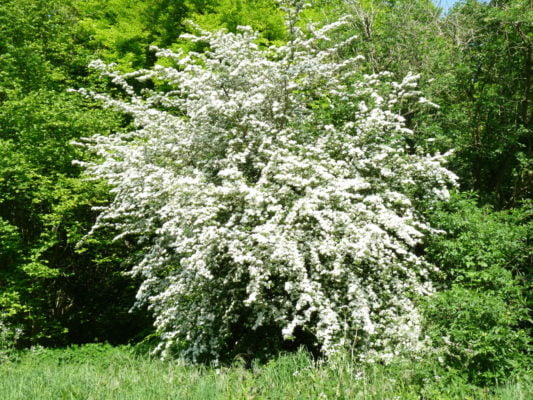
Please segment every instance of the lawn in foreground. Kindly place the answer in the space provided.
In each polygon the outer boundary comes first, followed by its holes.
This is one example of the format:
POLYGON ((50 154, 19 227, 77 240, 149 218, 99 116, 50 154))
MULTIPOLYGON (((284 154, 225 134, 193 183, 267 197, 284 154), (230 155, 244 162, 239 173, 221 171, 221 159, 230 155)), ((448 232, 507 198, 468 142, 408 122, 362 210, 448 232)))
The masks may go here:
POLYGON ((424 376, 417 364, 406 364, 390 366, 376 366, 363 368, 343 357, 324 363, 316 363, 303 351, 293 354, 280 356, 266 365, 257 365, 247 369, 238 360, 230 367, 217 368, 186 365, 181 361, 167 362, 135 354, 130 347, 114 347, 106 345, 88 345, 64 349, 40 349, 19 353, 14 360, 0 364, 0 399, 12 400, 89 399, 147 400, 173 399, 196 400, 225 399, 245 400, 252 399, 314 400, 321 399, 407 399, 503 399, 516 400, 533 398, 532 380, 524 376, 497 388, 482 388, 466 385, 460 379, 424 376))

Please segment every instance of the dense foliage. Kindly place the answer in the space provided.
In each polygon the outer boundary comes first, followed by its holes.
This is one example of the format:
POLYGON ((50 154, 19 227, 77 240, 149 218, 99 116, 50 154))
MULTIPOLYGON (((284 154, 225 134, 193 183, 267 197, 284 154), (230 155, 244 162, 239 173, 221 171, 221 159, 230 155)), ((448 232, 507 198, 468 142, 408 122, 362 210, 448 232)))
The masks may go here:
POLYGON ((446 365, 467 376, 469 380, 479 382, 504 379, 512 371, 527 366, 529 359, 531 327, 529 317, 531 301, 531 238, 533 225, 531 221, 532 208, 528 205, 509 211, 493 212, 490 207, 478 208, 474 197, 456 194, 450 203, 440 205, 431 218, 432 224, 448 233, 433 238, 427 249, 429 259, 441 267, 442 275, 438 281, 443 287, 427 304, 427 318, 431 324, 428 329, 436 345, 445 347, 446 365))
POLYGON ((101 236, 79 251, 74 248, 90 227, 96 215, 91 207, 108 199, 103 187, 79 180, 79 168, 72 165, 72 160, 81 156, 81 152, 70 144, 71 140, 80 136, 119 129, 124 123, 119 116, 96 108, 91 103, 69 95, 66 89, 79 84, 88 85, 92 81, 87 66, 93 55, 81 42, 79 26, 74 24, 76 13, 73 3, 65 1, 4 1, 0 5, 0 48, 3 67, 0 77, 0 258, 0 318, 22 330, 21 343, 63 344, 104 339, 119 343, 139 333, 140 325, 128 313, 135 287, 131 280, 122 276, 123 265, 131 249, 111 244, 109 237, 101 236))
MULTIPOLYGON (((183 72, 173 59, 158 60, 150 45, 201 54, 209 49, 205 44, 177 37, 193 29, 187 19, 212 32, 224 27, 234 33, 239 25, 249 25, 259 33, 254 51, 270 62, 279 61, 267 47, 285 45, 296 29, 311 34, 310 21, 322 26, 347 14, 351 16, 316 51, 335 46, 356 34, 358 38, 338 48, 333 65, 362 54, 366 61, 348 66, 351 82, 365 82, 364 74, 393 73, 374 88, 383 97, 393 81, 413 73, 420 74, 419 91, 440 108, 424 107, 414 101, 399 102, 393 113, 403 118, 402 127, 415 131, 390 148, 395 152, 406 149, 405 156, 445 153, 454 148, 448 166, 457 176, 461 191, 473 191, 475 195, 456 194, 451 203, 429 204, 415 192, 398 191, 412 201, 414 219, 447 232, 429 236, 407 250, 417 259, 426 259, 441 271, 430 275, 436 293, 421 307, 412 295, 403 294, 419 308, 422 326, 445 370, 476 383, 494 382, 526 366, 529 360, 531 289, 531 202, 531 89, 532 8, 528 0, 461 1, 445 16, 429 0, 313 0, 296 25, 287 27, 283 22, 284 12, 274 0, 167 0, 7 0, 0 2, 0 272, 0 355, 9 353, 16 338, 20 347, 33 344, 58 345, 99 341, 121 343, 148 335, 152 324, 143 309, 130 313, 140 281, 124 273, 143 260, 157 235, 151 231, 145 243, 137 244, 138 234, 112 241, 121 231, 113 227, 97 230, 76 247, 97 219, 98 208, 111 205, 114 195, 105 183, 80 179, 81 167, 72 164, 73 159, 92 161, 94 156, 71 144, 79 138, 133 131, 133 118, 100 107, 100 103, 66 91, 83 87, 98 93, 108 89, 119 102, 128 97, 123 90, 101 80, 87 66, 96 58, 115 63, 122 73, 159 64, 183 72)), ((321 155, 301 154, 306 145, 316 144, 320 136, 346 138, 340 128, 354 110, 330 92, 327 82, 315 82, 325 90, 314 97, 310 88, 292 94, 303 101, 302 126, 286 125, 302 136, 287 153, 307 162, 315 187, 334 187, 318 170, 321 165, 336 179, 340 176, 321 155)), ((194 162, 223 160, 225 156, 217 144, 231 142, 231 130, 189 155, 194 162)), ((227 345, 227 354, 250 351, 256 356, 267 355, 250 345, 255 341, 254 330, 248 330, 237 346, 227 345)), ((215 198, 227 209, 237 198, 245 201, 230 212, 246 210, 246 192, 235 191, 215 198)), ((137 96, 141 87, 165 91, 172 87, 158 78, 141 84, 127 78, 137 96)), ((317 223, 309 228, 309 240, 291 238, 308 250, 318 237, 317 223)), ((257 278, 259 298, 280 295, 263 285, 271 275, 257 278)), ((258 184, 251 165, 240 168, 247 188, 258 184)), ((297 327, 292 333, 312 349, 316 338, 297 327)), ((288 206, 309 194, 294 186, 288 206)), ((391 167, 391 188, 401 180, 400 165, 391 167)), ((273 335, 272 347, 291 348, 283 337, 273 335)), ((334 255, 315 264, 328 271, 334 255)), ((234 179, 231 175, 211 178, 215 185, 234 179)), ((264 70, 259 85, 273 80, 264 70)), ((221 121, 223 116, 212 110, 205 114, 221 121)), ((309 315, 308 323, 317 329, 319 320, 309 315)), ((348 232, 332 232, 333 238, 349 237, 348 232)), ((333 158, 340 161, 344 150, 340 148, 333 158)), ((367 93, 359 97, 373 107, 367 93)), ((174 270, 175 261, 160 276, 174 270)), ((253 307, 253 302, 241 305, 242 310, 253 307)), ((251 81, 245 74, 242 81, 251 87, 251 81)), ((320 198, 321 204, 331 206, 330 200, 320 198)), ((238 294, 246 301, 251 292, 238 294)), ((249 220, 250 229, 260 222, 249 220)), ((275 192, 276 199, 289 194, 275 192)), ((323 155, 331 156, 329 144, 323 155)), ((279 167, 291 162, 282 158, 279 167)), ((231 220, 231 214, 216 217, 231 220)))

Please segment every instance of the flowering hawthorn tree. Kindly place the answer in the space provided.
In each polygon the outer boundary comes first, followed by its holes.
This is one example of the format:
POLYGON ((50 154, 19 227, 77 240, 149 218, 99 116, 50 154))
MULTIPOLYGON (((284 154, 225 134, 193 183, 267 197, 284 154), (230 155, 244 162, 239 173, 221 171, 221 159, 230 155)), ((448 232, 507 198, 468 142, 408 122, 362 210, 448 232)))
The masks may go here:
POLYGON ((416 204, 445 198, 455 178, 443 165, 444 155, 426 155, 409 148, 410 131, 396 110, 407 101, 427 103, 416 91, 416 75, 395 84, 387 73, 357 77, 359 58, 341 60, 335 55, 344 42, 325 49, 331 31, 342 25, 340 21, 304 35, 293 26, 294 37, 287 45, 261 50, 254 42, 256 35, 247 27, 237 33, 203 32, 188 39, 208 43, 206 52, 182 54, 158 49, 158 56, 172 59, 174 67, 157 66, 123 76, 101 62, 92 63, 126 92, 129 100, 119 100, 107 95, 82 92, 132 116, 136 129, 131 132, 88 138, 82 143, 99 156, 98 161, 82 163, 91 176, 108 181, 115 199, 102 209, 94 229, 110 224, 124 236, 136 237, 148 249, 131 273, 143 278, 137 297, 139 304, 147 304, 155 316, 155 325, 162 337, 159 349, 165 356, 176 351, 195 361, 219 359, 244 346, 249 337, 265 344, 261 351, 275 351, 275 343, 294 340, 305 333, 327 355, 348 344, 357 349, 361 358, 387 359, 402 349, 419 349, 421 341, 420 322, 415 303, 416 296, 433 292, 427 275, 432 268, 414 249, 431 229, 416 211, 416 204), (134 80, 153 82, 166 90, 137 90, 127 82, 134 80))

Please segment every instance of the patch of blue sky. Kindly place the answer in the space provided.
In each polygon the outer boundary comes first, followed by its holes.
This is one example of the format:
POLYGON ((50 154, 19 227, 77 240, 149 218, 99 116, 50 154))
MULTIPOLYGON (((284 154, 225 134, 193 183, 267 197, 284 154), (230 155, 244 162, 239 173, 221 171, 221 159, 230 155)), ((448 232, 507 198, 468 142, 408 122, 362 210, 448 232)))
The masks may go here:
POLYGON ((460 0, 433 0, 433 1, 438 7, 442 8, 444 12, 448 12, 453 6, 453 5, 459 1, 460 0))
MULTIPOLYGON (((443 9, 444 13, 446 13, 457 3, 461 2, 461 0, 432 0, 437 6, 443 9)), ((487 3, 490 1, 488 0, 477 0, 483 3, 487 3)))

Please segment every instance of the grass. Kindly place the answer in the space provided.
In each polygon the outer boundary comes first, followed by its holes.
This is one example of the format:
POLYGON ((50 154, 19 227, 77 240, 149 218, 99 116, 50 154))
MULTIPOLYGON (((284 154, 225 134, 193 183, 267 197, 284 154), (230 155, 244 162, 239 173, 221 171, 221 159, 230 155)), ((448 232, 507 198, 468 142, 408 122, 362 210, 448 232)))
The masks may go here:
POLYGON ((458 379, 421 378, 416 364, 364 367, 358 366, 344 357, 317 364, 304 352, 280 356, 268 364, 246 369, 238 361, 232 367, 216 368, 188 365, 182 361, 166 362, 144 356, 135 355, 131 348, 102 345, 88 345, 64 349, 39 349, 20 353, 11 361, 0 364, 0 399, 11 400, 44 400, 77 399, 92 400, 109 399, 126 400, 177 399, 192 400, 229 399, 233 400, 264 399, 272 400, 373 399, 443 399, 477 400, 481 399, 524 400, 533 398, 532 380, 526 376, 496 388, 480 388, 468 385, 458 379))

